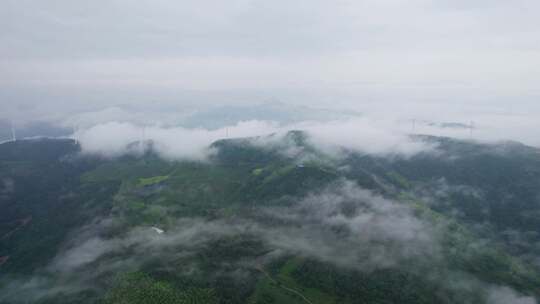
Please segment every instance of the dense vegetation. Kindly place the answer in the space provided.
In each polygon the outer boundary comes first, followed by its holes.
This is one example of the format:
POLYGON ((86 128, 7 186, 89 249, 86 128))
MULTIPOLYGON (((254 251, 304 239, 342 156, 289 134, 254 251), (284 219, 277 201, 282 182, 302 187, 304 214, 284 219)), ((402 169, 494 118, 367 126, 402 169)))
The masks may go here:
POLYGON ((300 132, 291 132, 284 138, 262 145, 255 139, 222 140, 213 144, 214 153, 208 161, 165 161, 149 150, 143 155, 130 155, 109 159, 81 155, 77 144, 68 140, 38 140, 0 144, 0 303, 416 303, 487 303, 493 288, 505 286, 526 297, 540 298, 540 190, 540 154, 538 150, 515 143, 488 145, 442 138, 418 136, 414 139, 436 144, 436 150, 417 154, 411 157, 367 155, 345 150, 338 157, 324 154, 311 145, 308 137, 300 132), (421 250, 381 234, 363 241, 364 252, 347 243, 382 228, 353 231, 347 221, 358 220, 379 206, 346 199, 323 220, 324 228, 317 222, 324 206, 309 207, 314 197, 334 197, 326 189, 333 189, 345 181, 393 203, 391 208, 412 216, 406 222, 418 223, 432 230, 426 253, 408 252, 421 250), (377 262, 364 265, 349 257, 351 250, 377 262), (391 263, 373 258, 390 254, 397 257, 391 263), (326 248, 325 243, 344 247, 338 254, 326 248), (311 243, 322 246, 319 252, 311 252, 311 243), (282 153, 292 146, 297 153, 282 153))

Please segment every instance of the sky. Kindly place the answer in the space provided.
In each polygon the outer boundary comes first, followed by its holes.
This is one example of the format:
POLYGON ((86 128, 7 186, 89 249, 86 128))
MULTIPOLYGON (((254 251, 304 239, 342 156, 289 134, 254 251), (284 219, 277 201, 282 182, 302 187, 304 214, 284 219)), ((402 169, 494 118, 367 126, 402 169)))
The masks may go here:
POLYGON ((107 0, 85 1, 61 0, 4 0, 0 15, 0 117, 22 123, 30 120, 65 121, 82 113, 93 113, 120 106, 136 112, 180 115, 203 108, 226 105, 247 105, 277 100, 288 105, 299 105, 336 110, 352 110, 382 118, 469 122, 474 120, 478 125, 497 126, 492 133, 500 133, 501 126, 512 128, 503 136, 536 145, 540 144, 532 130, 538 126, 540 87, 540 21, 537 17, 540 2, 533 0, 504 1, 500 0, 398 0, 330 1, 312 0, 284 1, 237 0, 225 1, 210 0, 190 1, 166 0, 107 0))

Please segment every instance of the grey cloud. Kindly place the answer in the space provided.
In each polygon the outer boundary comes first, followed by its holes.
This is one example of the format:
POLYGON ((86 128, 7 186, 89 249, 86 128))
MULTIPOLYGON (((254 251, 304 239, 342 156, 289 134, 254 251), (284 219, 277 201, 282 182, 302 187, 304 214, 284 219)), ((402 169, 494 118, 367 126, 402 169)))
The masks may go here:
MULTIPOLYGON (((174 228, 163 234, 159 234, 150 227, 136 227, 131 229, 127 234, 112 238, 107 238, 90 234, 87 239, 78 237, 74 243, 60 255, 57 257, 50 267, 51 270, 59 270, 67 273, 74 271, 91 263, 108 254, 115 253, 120 253, 129 248, 134 251, 134 257, 128 258, 130 260, 140 259, 136 264, 141 264, 157 255, 162 256, 172 255, 177 256, 188 255, 195 248, 212 239, 239 232, 239 228, 233 226, 227 230, 223 224, 218 223, 206 222, 200 219, 180 219, 176 224, 174 228), (174 252, 169 251, 174 248, 174 252)), ((102 230, 105 227, 97 227, 102 230)))
POLYGON ((282 219, 284 228, 266 229, 263 235, 267 235, 268 242, 279 248, 344 266, 366 271, 378 268, 391 267, 411 258, 419 258, 437 260, 439 256, 438 233, 439 228, 420 220, 414 216, 411 209, 404 205, 380 197, 360 188, 351 182, 343 181, 324 190, 309 195, 294 206, 284 210, 270 208, 266 211, 269 216, 282 219), (292 224, 289 228, 286 223, 292 224))
POLYGON ((513 290, 507 287, 492 287, 489 292, 488 299, 488 304, 536 304, 537 302, 533 297, 529 297, 520 295, 513 290))
MULTIPOLYGON (((281 111, 289 116, 275 115, 276 121, 262 121, 249 119, 249 117, 259 117, 254 109, 266 110, 265 105, 234 108, 238 119, 230 119, 224 107, 220 117, 216 109, 207 112, 190 109, 149 112, 127 110, 121 107, 108 108, 102 111, 92 112, 73 116, 62 123, 66 127, 70 126, 76 129, 75 137, 80 141, 85 152, 98 153, 110 156, 126 153, 126 148, 129 144, 142 139, 152 140, 156 149, 167 159, 204 159, 208 154, 207 148, 214 141, 229 137, 236 138, 268 135, 272 133, 279 134, 268 141, 260 140, 254 143, 261 146, 276 144, 288 130, 304 130, 310 135, 309 141, 322 152, 337 156, 343 148, 364 153, 389 156, 394 155, 410 156, 420 152, 433 151, 435 147, 424 142, 412 140, 409 135, 415 133, 426 135, 444 136, 487 143, 494 143, 511 138, 533 146, 540 146, 539 138, 532 131, 539 127, 538 120, 531 116, 515 115, 486 114, 475 116, 474 129, 466 128, 442 128, 435 124, 422 124, 418 119, 413 128, 413 119, 405 119, 389 114, 371 112, 360 115, 329 111, 327 116, 320 110, 305 107, 308 114, 297 117, 293 116, 303 107, 294 107, 284 106, 281 111), (210 130, 205 128, 210 120, 203 118, 205 113, 213 113, 210 130), (204 127, 193 128, 197 123, 204 127), (187 121, 191 126, 185 127, 187 121)), ((469 126, 470 122, 458 121, 449 124, 469 126)))
POLYGON ((211 151, 210 144, 219 139, 226 137, 228 131, 239 137, 254 136, 271 133, 278 129, 272 122, 249 121, 241 122, 234 126, 215 130, 197 129, 188 129, 180 127, 170 128, 155 126, 143 127, 128 123, 111 122, 94 126, 86 130, 82 130, 76 133, 75 137, 80 141, 83 153, 98 154, 113 157, 128 153, 137 152, 130 149, 130 144, 147 140, 152 141, 153 149, 166 159, 185 159, 206 160, 211 151))
MULTIPOLYGON (((200 219, 181 219, 169 230, 164 234, 159 234, 149 227, 132 227, 127 233, 108 238, 102 234, 116 225, 115 219, 110 218, 104 220, 96 221, 72 233, 71 238, 50 264, 43 268, 38 270, 31 276, 12 276, 3 278, 0 300, 5 300, 11 303, 27 303, 58 295, 68 296, 83 291, 90 291, 101 292, 103 287, 98 284, 99 278, 124 272, 135 271, 145 264, 151 261, 172 261, 191 256, 199 250, 208 242, 229 235, 243 233, 248 229, 241 224, 237 225, 226 225, 220 222, 210 222, 200 219), (129 255, 125 256, 127 251, 129 255)), ((194 266, 187 263, 183 269, 187 272, 192 271, 194 266)))
MULTIPOLYGON (((191 129, 180 127, 164 127, 157 125, 150 125, 146 126, 129 123, 111 122, 100 124, 76 132, 74 136, 81 144, 83 153, 98 154, 115 157, 123 154, 137 152, 129 148, 131 143, 148 140, 152 142, 154 150, 166 159, 188 159, 205 160, 212 152, 209 148, 212 143, 223 138, 261 137, 251 142, 261 148, 282 145, 283 140, 288 131, 299 130, 307 132, 310 142, 321 151, 339 158, 342 148, 370 154, 383 155, 397 155, 410 156, 420 152, 431 151, 435 146, 411 139, 408 134, 394 128, 391 122, 372 121, 365 118, 356 118, 326 122, 307 122, 284 124, 268 121, 241 121, 234 125, 212 130, 202 129, 191 129), (277 135, 269 137, 264 137, 274 133, 277 135)), ((281 152, 297 154, 302 152, 292 143, 281 152)))
POLYGON ((330 4, 324 1, 302 1, 295 3, 235 0, 225 3, 210 0, 198 2, 161 0, 157 1, 141 1, 135 4, 128 1, 95 1, 91 3, 78 3, 71 1, 55 0, 39 3, 32 1, 9 1, 2 17, 5 39, 9 42, 3 50, 11 56, 94 57, 100 56, 153 55, 203 54, 216 52, 234 54, 250 53, 259 55, 286 54, 297 50, 302 53, 333 49, 355 49, 395 47, 411 47, 420 43, 432 47, 444 46, 456 41, 473 44, 494 43, 498 37, 506 38, 520 29, 527 35, 519 40, 534 36, 536 20, 533 14, 522 8, 536 8, 538 3, 531 1, 522 1, 516 6, 503 1, 470 3, 445 1, 430 3, 423 1, 391 1, 382 3, 378 1, 340 1, 330 4), (515 22, 503 25, 494 22, 502 15, 510 16, 515 22), (357 32, 362 32, 361 39, 352 39, 357 32), (474 41, 478 37, 484 37, 479 41, 474 41))
POLYGON ((400 260, 421 256, 434 259, 438 254, 437 228, 416 218, 407 206, 374 195, 350 182, 342 181, 325 189, 307 196, 288 208, 274 207, 263 208, 256 217, 229 221, 225 220, 181 219, 163 234, 158 234, 148 227, 135 227, 127 233, 110 239, 99 236, 99 231, 111 225, 110 221, 101 222, 83 229, 73 236, 75 241, 64 250, 51 265, 50 269, 70 272, 95 261, 108 254, 121 251, 127 248, 135 249, 136 255, 150 255, 154 252, 162 257, 172 253, 167 250, 174 247, 174 255, 182 254, 181 247, 190 252, 212 239, 235 234, 249 234, 261 237, 272 249, 318 258, 325 261, 364 270, 370 268, 395 266, 400 260), (276 226, 264 224, 267 221, 258 221, 259 217, 281 221, 283 225, 276 226))
MULTIPOLYGON (((365 271, 383 267, 394 267, 401 261, 415 257, 429 258, 436 255, 437 247, 434 228, 415 218, 408 208, 374 195, 349 182, 344 181, 304 198, 289 208, 271 207, 258 210, 256 214, 241 219, 221 220, 209 220, 198 218, 180 219, 160 235, 149 227, 132 227, 125 233, 107 237, 109 231, 120 223, 114 218, 96 221, 74 232, 61 251, 48 266, 29 277, 13 277, 5 287, 0 298, 16 302, 33 301, 49 296, 60 294, 68 295, 84 290, 99 290, 99 286, 94 283, 97 278, 111 273, 136 270, 151 260, 172 261, 191 256, 203 248, 209 242, 223 237, 237 235, 250 235, 261 239, 270 252, 256 260, 243 260, 235 261, 239 266, 251 268, 258 263, 268 261, 284 254, 295 254, 365 271), (283 225, 276 226, 269 224, 268 219, 284 221, 283 225), (261 216, 267 219, 260 221, 261 216), (129 252, 128 257, 122 254, 129 252)), ((197 265, 186 265, 185 272, 196 271, 197 265)))
MULTIPOLYGON (((240 218, 213 220, 198 218, 182 218, 165 229, 165 233, 159 234, 149 227, 131 227, 127 232, 113 235, 106 232, 120 223, 114 218, 94 222, 74 232, 62 250, 50 264, 30 277, 11 277, 2 291, 0 298, 14 302, 34 301, 52 295, 69 295, 85 290, 99 291, 101 287, 95 284, 96 278, 120 272, 137 270, 146 263, 157 260, 174 262, 194 255, 210 242, 227 236, 248 235, 263 241, 267 254, 236 261, 224 262, 223 269, 215 269, 216 273, 226 273, 237 279, 245 278, 249 269, 284 255, 297 255, 368 273, 375 269, 413 266, 407 261, 422 261, 431 264, 443 265, 440 253, 440 234, 445 227, 417 217, 409 206, 376 195, 348 181, 341 181, 301 198, 295 199, 290 207, 260 207, 240 218)), ((521 295, 508 287, 498 287, 483 283, 472 276, 449 269, 443 273, 425 273, 428 278, 442 282, 446 288, 471 294, 481 290, 491 303, 535 304, 535 299, 521 295)), ((198 272, 197 265, 186 263, 182 269, 187 273, 198 272)))
MULTIPOLYGON (((469 106, 477 106, 484 115, 494 105, 509 108, 521 107, 530 120, 537 116, 538 45, 537 1, 525 0, 510 3, 503 1, 383 1, 341 1, 329 3, 325 1, 273 2, 239 0, 224 2, 212 0, 198 1, 95 1, 86 4, 79 1, 53 0, 39 2, 27 0, 8 0, 0 13, 0 53, 4 59, 0 61, 0 102, 6 110, 1 116, 58 119, 78 112, 95 111, 118 104, 175 103, 185 105, 220 103, 257 102, 275 96, 294 103, 339 106, 361 110, 377 103, 388 115, 417 116, 444 116, 446 121, 452 108, 461 109, 457 116, 464 122, 476 119, 469 106)), ((512 119, 508 123, 523 127, 519 121, 512 119)), ((503 135, 518 136, 521 132, 515 131, 503 135)))

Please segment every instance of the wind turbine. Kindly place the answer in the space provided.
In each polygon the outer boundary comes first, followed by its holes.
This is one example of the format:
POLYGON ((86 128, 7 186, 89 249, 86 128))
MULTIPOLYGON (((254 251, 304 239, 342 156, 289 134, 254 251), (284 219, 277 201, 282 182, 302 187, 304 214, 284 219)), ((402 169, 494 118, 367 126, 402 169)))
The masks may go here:
POLYGON ((75 124, 72 126, 73 132, 73 138, 74 140, 76 145, 80 144, 79 143, 77 136, 77 126, 75 124))
POLYGON ((12 121, 11 123, 11 128, 12 140, 13 142, 17 141, 15 126, 14 125, 12 121))
POLYGON ((141 155, 144 155, 145 149, 144 144, 145 146, 146 126, 143 122, 143 124, 141 130, 141 137, 139 141, 139 147, 141 155))
POLYGON ((231 116, 227 115, 225 117, 225 138, 228 139, 229 137, 229 125, 231 121, 230 117, 231 116))

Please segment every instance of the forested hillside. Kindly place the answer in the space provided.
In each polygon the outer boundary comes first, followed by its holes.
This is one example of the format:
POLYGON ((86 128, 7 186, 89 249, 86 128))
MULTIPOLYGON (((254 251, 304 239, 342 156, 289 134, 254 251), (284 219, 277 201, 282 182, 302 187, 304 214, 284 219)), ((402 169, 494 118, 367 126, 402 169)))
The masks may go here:
POLYGON ((512 142, 486 144, 438 137, 414 136, 412 140, 424 142, 433 148, 410 156, 364 154, 344 149, 333 153, 315 147, 306 133, 295 131, 283 136, 222 140, 214 143, 207 160, 165 160, 153 152, 152 142, 135 143, 143 152, 111 158, 105 158, 81 153, 77 143, 70 140, 27 140, 0 144, 0 303, 352 303, 536 303, 540 296, 540 150, 512 142))

